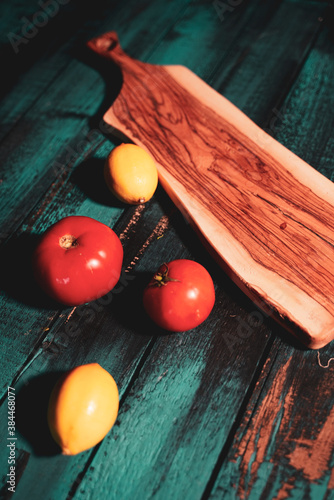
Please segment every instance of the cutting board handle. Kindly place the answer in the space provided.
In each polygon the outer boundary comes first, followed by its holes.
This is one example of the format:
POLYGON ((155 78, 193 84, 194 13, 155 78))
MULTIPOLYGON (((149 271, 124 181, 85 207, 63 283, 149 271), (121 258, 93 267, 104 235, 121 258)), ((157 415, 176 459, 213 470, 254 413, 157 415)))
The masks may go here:
POLYGON ((122 50, 116 31, 112 31, 99 36, 94 38, 87 43, 87 46, 92 50, 98 54, 104 57, 112 60, 121 67, 125 65, 127 61, 130 61, 132 59, 122 50))

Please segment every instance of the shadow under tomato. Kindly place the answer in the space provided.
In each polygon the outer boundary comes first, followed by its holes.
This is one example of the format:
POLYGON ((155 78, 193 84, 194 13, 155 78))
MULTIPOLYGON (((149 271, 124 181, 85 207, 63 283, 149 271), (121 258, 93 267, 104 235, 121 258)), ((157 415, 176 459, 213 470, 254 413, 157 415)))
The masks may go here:
POLYGON ((55 384, 64 372, 52 372, 35 377, 25 385, 19 389, 16 398, 16 425, 19 432, 31 445, 36 455, 43 456, 53 456, 60 453, 60 448, 54 440, 50 432, 47 421, 47 412, 50 395, 55 384))
POLYGON ((0 282, 1 289, 12 298, 20 303, 24 303, 30 306, 51 309, 59 309, 60 305, 47 296, 41 289, 35 280, 33 275, 32 264, 32 254, 39 240, 39 234, 23 233, 18 236, 14 236, 0 248, 1 275, 0 282))
POLYGON ((159 327, 150 319, 143 306, 143 295, 144 289, 152 277, 152 273, 145 272, 132 273, 131 278, 126 284, 119 283, 112 292, 112 300, 109 307, 112 315, 118 323, 136 335, 147 336, 159 336, 166 335, 171 333, 159 327))

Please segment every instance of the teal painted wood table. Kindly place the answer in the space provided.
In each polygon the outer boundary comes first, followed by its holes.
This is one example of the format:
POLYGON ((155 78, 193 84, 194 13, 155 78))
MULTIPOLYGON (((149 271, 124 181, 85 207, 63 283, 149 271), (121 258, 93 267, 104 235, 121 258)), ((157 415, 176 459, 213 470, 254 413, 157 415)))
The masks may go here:
POLYGON ((331 2, 298 0, 232 0, 106 1, 87 3, 76 0, 14 1, 0 4, 2 75, 0 120, 1 385, 0 428, 0 498, 61 500, 236 499, 334 499, 334 447, 333 342, 319 350, 307 349, 249 300, 212 258, 190 225, 160 185, 150 202, 135 207, 121 203, 108 191, 103 176, 104 159, 120 141, 101 119, 120 91, 122 76, 85 47, 89 40, 114 29, 127 53, 141 61, 159 65, 180 64, 186 66, 250 117, 256 124, 328 178, 334 181, 334 9, 331 2), (68 215, 90 216, 115 229, 125 251, 121 277, 115 289, 92 303, 67 308, 51 301, 36 285, 31 271, 31 255, 40 235, 53 223, 68 215), (70 368, 96 361, 114 377, 119 390, 120 409, 115 425, 99 445, 73 456, 64 456, 50 435, 46 418, 49 395, 57 379, 70 368), (142 310, 142 291, 160 264, 179 258, 194 259, 205 266, 213 278, 217 300, 207 321, 189 332, 169 333, 155 326, 142 310))

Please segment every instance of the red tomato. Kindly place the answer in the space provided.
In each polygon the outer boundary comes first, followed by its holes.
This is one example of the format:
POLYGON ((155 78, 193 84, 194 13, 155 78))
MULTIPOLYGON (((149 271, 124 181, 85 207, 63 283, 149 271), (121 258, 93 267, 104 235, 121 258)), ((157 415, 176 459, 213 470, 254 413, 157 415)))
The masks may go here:
POLYGON ((143 299, 144 308, 153 321, 161 327, 169 331, 180 332, 189 330, 201 324, 209 315, 213 307, 215 300, 215 294, 213 282, 211 277, 207 270, 200 264, 194 261, 186 259, 178 259, 162 265, 144 290, 143 299))
POLYGON ((91 218, 83 216, 70 216, 62 219, 47 229, 36 248, 33 257, 33 267, 36 280, 47 294, 57 301, 67 305, 78 305, 92 301, 106 294, 115 286, 119 279, 123 260, 123 250, 122 245, 118 237, 111 228, 100 222, 91 218))

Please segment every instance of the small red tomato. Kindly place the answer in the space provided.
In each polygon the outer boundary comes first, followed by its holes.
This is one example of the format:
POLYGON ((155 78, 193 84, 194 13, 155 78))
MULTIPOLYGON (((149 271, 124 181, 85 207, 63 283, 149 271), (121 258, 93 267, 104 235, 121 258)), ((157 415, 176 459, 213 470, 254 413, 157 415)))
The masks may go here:
POLYGON ((69 216, 60 220, 47 229, 36 248, 33 255, 33 267, 35 278, 43 290, 51 297, 57 301, 66 305, 78 305, 92 301, 106 294, 115 286, 119 279, 123 260, 123 250, 121 242, 113 230, 104 224, 92 218, 83 216, 69 216))
POLYGON ((209 315, 213 307, 215 300, 215 294, 213 282, 211 277, 207 270, 200 264, 194 261, 186 259, 178 259, 162 265, 144 290, 143 299, 144 308, 152 320, 161 327, 169 331, 180 332, 189 330, 194 328, 203 322, 209 315))

